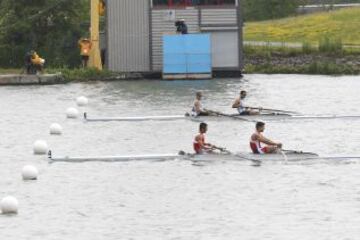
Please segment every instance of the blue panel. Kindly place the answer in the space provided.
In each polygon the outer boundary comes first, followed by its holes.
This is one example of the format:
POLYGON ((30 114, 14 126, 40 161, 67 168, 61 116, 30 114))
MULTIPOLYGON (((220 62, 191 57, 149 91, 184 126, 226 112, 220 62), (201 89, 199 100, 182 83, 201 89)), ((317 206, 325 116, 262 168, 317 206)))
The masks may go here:
POLYGON ((168 36, 163 36, 163 49, 165 53, 184 53, 184 51, 183 47, 185 43, 185 38, 181 36, 184 36, 182 35, 166 35, 168 36))
POLYGON ((182 35, 172 35, 168 36, 163 36, 163 72, 166 73, 186 73, 187 66, 186 65, 186 55, 183 47, 185 43, 185 38, 181 37, 178 37, 182 35))
POLYGON ((174 74, 181 73, 179 74, 194 73, 211 73, 212 66, 211 57, 211 40, 210 34, 190 34, 186 35, 177 35, 163 36, 163 73, 167 74, 174 74))

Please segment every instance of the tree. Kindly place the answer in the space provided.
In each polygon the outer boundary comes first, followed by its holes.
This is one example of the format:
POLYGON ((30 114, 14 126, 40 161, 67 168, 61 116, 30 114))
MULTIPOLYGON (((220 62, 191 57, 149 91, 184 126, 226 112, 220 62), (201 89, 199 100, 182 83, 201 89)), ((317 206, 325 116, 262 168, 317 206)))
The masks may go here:
POLYGON ((48 64, 53 66, 76 65, 78 60, 78 52, 77 41, 88 29, 82 28, 80 23, 84 21, 88 15, 89 8, 86 0, 75 1, 71 0, 0 0, 0 65, 8 67, 17 67, 22 66, 25 53, 32 49, 36 50, 42 56, 46 59, 48 64))
POLYGON ((296 13, 296 10, 299 5, 299 2, 292 0, 243 0, 244 13, 246 21, 263 20, 273 19, 285 17, 296 13))

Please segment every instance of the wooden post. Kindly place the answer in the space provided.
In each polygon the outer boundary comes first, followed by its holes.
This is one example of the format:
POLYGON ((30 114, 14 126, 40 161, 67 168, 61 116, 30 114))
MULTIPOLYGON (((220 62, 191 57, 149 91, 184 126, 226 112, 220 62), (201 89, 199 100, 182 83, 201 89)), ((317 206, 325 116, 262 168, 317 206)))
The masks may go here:
POLYGON ((100 18, 99 13, 99 0, 91 0, 91 15, 90 13, 91 19, 91 24, 90 31, 92 46, 90 54, 89 65, 90 67, 94 67, 100 70, 102 70, 102 65, 100 52, 99 39, 99 22, 100 18))

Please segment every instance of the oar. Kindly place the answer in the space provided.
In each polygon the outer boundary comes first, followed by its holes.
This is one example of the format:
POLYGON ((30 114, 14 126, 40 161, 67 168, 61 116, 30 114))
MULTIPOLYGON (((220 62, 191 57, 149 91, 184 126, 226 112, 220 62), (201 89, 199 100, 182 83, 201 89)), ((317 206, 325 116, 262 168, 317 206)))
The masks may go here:
POLYGON ((225 148, 223 147, 212 146, 212 149, 215 149, 221 151, 219 152, 224 152, 230 154, 232 154, 232 152, 231 152, 225 148))
MULTIPOLYGON (((217 149, 222 152, 226 152, 225 153, 233 155, 235 157, 239 157, 239 155, 238 154, 234 154, 234 153, 230 151, 225 148, 213 146, 214 149, 217 149)), ((261 160, 249 159, 245 159, 249 161, 250 161, 256 165, 252 165, 255 166, 260 166, 262 162, 261 160)), ((285 159, 287 163, 287 158, 285 155, 285 159)))
POLYGON ((280 152, 284 158, 285 163, 287 164, 288 162, 288 157, 286 156, 286 152, 280 149, 280 152))
POLYGON ((206 111, 210 113, 211 113, 215 114, 219 116, 223 116, 231 118, 245 121, 250 122, 254 122, 256 121, 252 120, 238 116, 229 114, 226 114, 221 112, 205 109, 204 110, 206 111))
POLYGON ((316 156, 318 156, 318 154, 311 152, 306 152, 299 150, 288 150, 282 149, 281 151, 287 154, 310 154, 316 156))
POLYGON ((256 107, 244 107, 247 108, 259 110, 271 111, 275 112, 279 112, 293 114, 299 114, 298 112, 292 111, 283 110, 275 109, 266 108, 256 107))

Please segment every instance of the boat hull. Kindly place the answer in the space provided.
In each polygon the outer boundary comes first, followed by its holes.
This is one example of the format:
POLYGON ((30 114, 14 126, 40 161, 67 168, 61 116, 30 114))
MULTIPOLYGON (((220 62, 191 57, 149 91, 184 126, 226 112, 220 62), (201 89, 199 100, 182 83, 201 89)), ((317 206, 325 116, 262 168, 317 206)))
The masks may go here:
POLYGON ((134 155, 112 156, 85 156, 73 157, 69 156, 59 157, 54 157, 50 152, 49 157, 49 161, 54 162, 115 162, 138 161, 152 161, 181 160, 188 160, 196 162, 201 162, 208 161, 206 162, 219 161, 252 161, 256 162, 277 161, 298 161, 318 159, 318 155, 311 153, 301 153, 269 154, 260 155, 260 154, 243 153, 229 154, 224 153, 218 154, 191 154, 182 152, 182 154, 166 154, 144 155, 134 155))
POLYGON ((276 113, 255 115, 249 116, 245 115, 233 114, 220 115, 202 116, 194 117, 187 114, 183 115, 146 116, 126 117, 89 117, 87 113, 84 113, 84 122, 127 122, 150 121, 167 121, 186 120, 190 120, 196 122, 207 121, 216 120, 214 121, 223 120, 237 120, 250 122, 263 121, 293 120, 320 119, 355 119, 359 119, 360 117, 359 115, 295 115, 280 113, 276 113))

